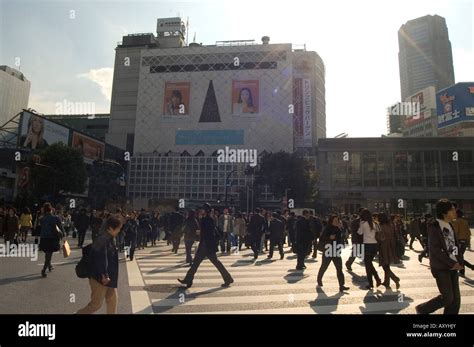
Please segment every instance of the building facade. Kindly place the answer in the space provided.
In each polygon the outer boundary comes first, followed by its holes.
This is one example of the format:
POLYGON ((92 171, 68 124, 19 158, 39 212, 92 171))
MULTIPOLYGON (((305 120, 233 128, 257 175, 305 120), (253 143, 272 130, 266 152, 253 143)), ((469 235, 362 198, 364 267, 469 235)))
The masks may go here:
POLYGON ((43 117, 65 125, 90 135, 102 141, 106 141, 106 135, 109 130, 109 125, 110 115, 108 114, 82 115, 64 114, 59 114, 55 115, 46 115, 43 117))
POLYGON ((411 20, 401 26, 398 32, 399 50, 399 61, 401 92, 401 101, 429 86, 435 86, 436 92, 455 83, 452 51, 445 19, 437 15, 428 15, 415 19, 411 20))
POLYGON ((0 126, 4 124, 24 109, 28 108, 28 103, 31 84, 21 72, 17 70, 4 65, 0 67, 0 126))
POLYGON ((372 210, 385 209, 395 212, 423 213, 427 211, 426 203, 430 205, 440 198, 449 198, 459 203, 468 213, 472 213, 474 206, 474 138, 389 138, 357 138, 325 139, 319 140, 318 153, 318 169, 320 176, 319 197, 324 204, 337 207, 340 211, 348 213, 355 212, 360 207, 367 207, 372 210))
MULTIPOLYGON (((248 40, 218 42, 214 45, 184 44, 185 26, 179 18, 158 19, 158 34, 140 34, 124 37, 116 52, 110 124, 107 136, 108 141, 133 153, 129 168, 129 197, 144 206, 147 199, 185 199, 196 201, 214 201, 224 199, 226 190, 228 198, 242 203, 241 191, 246 192, 252 178, 244 174, 249 162, 220 162, 215 152, 226 148, 244 151, 255 151, 259 159, 264 152, 300 152, 314 156, 317 141, 326 136, 325 95, 325 66, 318 53, 297 48, 290 44, 270 44, 270 37, 264 36, 261 44, 248 40), (232 172, 232 189, 226 186, 226 177, 232 172)), ((277 201, 265 190, 260 193, 267 202, 277 201)))
POLYGON ((404 116, 403 136, 416 137, 429 137, 438 136, 438 125, 436 105, 436 90, 434 86, 429 86, 414 94, 405 99, 405 104, 412 106, 412 114, 408 114, 404 116))
POLYGON ((436 95, 438 132, 439 136, 448 137, 467 137, 474 136, 474 82, 461 82, 439 91, 436 95))

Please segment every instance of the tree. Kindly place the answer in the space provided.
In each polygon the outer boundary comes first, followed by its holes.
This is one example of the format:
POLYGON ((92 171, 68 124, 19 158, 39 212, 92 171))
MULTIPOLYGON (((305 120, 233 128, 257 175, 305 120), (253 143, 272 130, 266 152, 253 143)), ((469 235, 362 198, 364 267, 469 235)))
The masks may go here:
POLYGON ((315 172, 310 169, 305 159, 295 153, 282 152, 266 154, 261 158, 256 180, 257 185, 268 185, 273 194, 277 197, 284 196, 287 189, 290 191, 289 196, 299 205, 306 203, 312 204, 314 202, 316 195, 317 176, 315 172))
POLYGON ((69 192, 81 193, 85 190, 87 177, 86 170, 82 155, 72 148, 60 143, 56 143, 46 148, 39 153, 41 159, 40 163, 32 163, 31 178, 33 185, 33 190, 36 195, 51 195, 55 198, 60 191, 69 192))

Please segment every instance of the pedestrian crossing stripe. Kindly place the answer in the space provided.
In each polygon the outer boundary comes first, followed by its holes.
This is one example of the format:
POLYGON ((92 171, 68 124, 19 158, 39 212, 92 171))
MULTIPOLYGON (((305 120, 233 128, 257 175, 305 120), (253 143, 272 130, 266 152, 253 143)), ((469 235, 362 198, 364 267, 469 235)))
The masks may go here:
MULTIPOLYGON (((162 306, 166 307, 171 306, 219 305, 240 304, 258 304, 266 302, 271 303, 281 302, 290 303, 289 294, 261 295, 257 295, 210 297, 191 297, 185 294, 185 299, 183 304, 179 298, 167 299, 153 299, 152 303, 154 307, 162 306)), ((359 298, 363 299, 368 295, 374 298, 385 299, 390 298, 390 302, 397 306, 402 306, 408 302, 413 302, 413 296, 423 296, 430 295, 434 298, 438 293, 437 286, 423 289, 423 293, 420 293, 419 288, 411 288, 403 290, 403 292, 393 292, 386 294, 369 293, 365 291, 346 292, 350 294, 341 295, 341 299, 346 297, 350 299, 359 298), (406 298, 399 303, 400 293, 406 298)), ((322 305, 324 301, 333 300, 335 297, 327 297, 326 290, 321 298, 313 287, 312 293, 291 293, 292 297, 291 302, 303 301, 307 302, 317 299, 322 305)), ((461 291, 462 299, 469 297, 474 298, 474 288, 469 288, 461 291)), ((199 295, 199 292, 195 292, 194 295, 199 295)))
MULTIPOLYGON (((251 250, 246 249, 235 255, 223 255, 218 252, 218 258, 232 275, 235 281, 229 288, 220 289, 223 279, 212 263, 207 259, 201 263, 193 281, 193 287, 188 289, 179 288, 178 278, 183 278, 189 269, 185 264, 185 255, 182 249, 177 255, 169 251, 170 246, 163 245, 156 248, 150 248, 136 253, 135 262, 143 280, 143 293, 147 293, 151 307, 147 310, 142 307, 138 312, 134 309, 134 313, 145 313, 149 311, 159 314, 185 313, 190 314, 260 314, 369 313, 415 313, 415 306, 440 294, 430 270, 428 259, 424 259, 423 264, 418 264, 417 253, 406 250, 409 258, 405 258, 403 264, 390 266, 394 273, 401 278, 401 288, 397 291, 392 281, 391 288, 379 287, 371 291, 363 289, 367 284, 363 262, 356 258, 352 272, 348 272, 343 264, 343 269, 346 285, 351 288, 343 294, 339 293, 339 286, 334 265, 330 265, 323 279, 324 288, 316 289, 316 276, 321 264, 321 252, 316 261, 307 257, 305 271, 295 271, 296 256, 286 247, 285 260, 280 260, 279 253, 275 250, 272 261, 267 259, 268 252, 254 261, 251 250)), ((460 279, 461 299, 461 313, 474 311, 474 288, 469 280, 460 279)), ((384 272, 375 259, 374 265, 382 280, 384 272)), ((343 261, 348 259, 351 247, 347 247, 342 254, 343 261)), ((436 313, 442 313, 442 309, 436 313)))
MULTIPOLYGON (((397 311, 396 314, 416 314, 415 306, 420 304, 426 301, 426 299, 419 299, 412 302, 407 306, 406 302, 402 308, 395 307, 396 302, 386 302, 368 303, 364 305, 364 303, 339 305, 307 305, 300 307, 277 308, 273 309, 251 310, 222 311, 216 312, 209 311, 203 312, 190 312, 189 314, 255 314, 321 314, 349 314, 359 312, 364 314, 371 313, 381 314, 391 311, 397 311)), ((470 296, 461 299, 462 304, 474 305, 474 297, 470 296)), ((442 314, 444 310, 440 309, 434 313, 437 314, 442 314)), ((163 312, 161 314, 172 313, 170 312, 163 312)))

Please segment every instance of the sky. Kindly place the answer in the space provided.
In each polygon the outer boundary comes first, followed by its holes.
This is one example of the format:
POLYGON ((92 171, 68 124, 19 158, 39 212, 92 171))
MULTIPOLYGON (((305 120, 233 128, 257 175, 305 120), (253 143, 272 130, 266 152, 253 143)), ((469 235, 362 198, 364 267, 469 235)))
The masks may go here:
POLYGON ((53 1, 31 0, 0 0, 0 64, 20 69, 31 82, 29 106, 44 114, 56 113, 58 103, 71 102, 94 103, 96 113, 109 113, 115 49, 123 35, 142 32, 156 32, 156 18, 181 16, 185 20, 189 17, 189 42, 196 35, 196 41, 205 45, 224 40, 255 39, 259 44, 263 35, 270 36, 270 43, 291 43, 298 45, 306 44, 307 50, 316 51, 323 59, 326 69, 326 103, 327 137, 333 137, 344 132, 351 137, 378 137, 387 132, 386 108, 400 101, 400 86, 398 62, 398 31, 401 25, 412 19, 429 14, 436 14, 446 18, 453 55, 456 82, 474 81, 474 25, 474 0, 365 0, 361 1, 347 0, 324 1, 314 0, 192 0, 185 1, 157 0, 142 1, 120 0, 65 0, 53 1))

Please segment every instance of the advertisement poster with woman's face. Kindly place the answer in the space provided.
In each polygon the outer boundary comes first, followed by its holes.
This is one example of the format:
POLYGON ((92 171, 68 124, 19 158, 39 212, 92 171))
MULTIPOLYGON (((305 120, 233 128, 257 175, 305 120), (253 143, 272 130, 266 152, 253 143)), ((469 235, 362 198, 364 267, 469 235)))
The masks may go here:
POLYGON ((99 160, 103 159, 105 148, 105 144, 99 141, 93 139, 87 136, 74 132, 72 140, 72 147, 82 154, 86 162, 87 161, 99 160))
POLYGON ((69 129, 58 124, 54 123, 34 114, 28 112, 24 112, 23 115, 19 146, 36 150, 42 149, 57 142, 63 142, 64 144, 68 144, 69 136, 69 129))
POLYGON ((164 104, 163 115, 166 116, 189 116, 190 86, 190 82, 178 82, 176 83, 166 83, 165 86, 164 104))
POLYGON ((251 81, 233 81, 232 88, 232 114, 237 116, 258 114, 259 110, 259 80, 253 80, 251 81))

